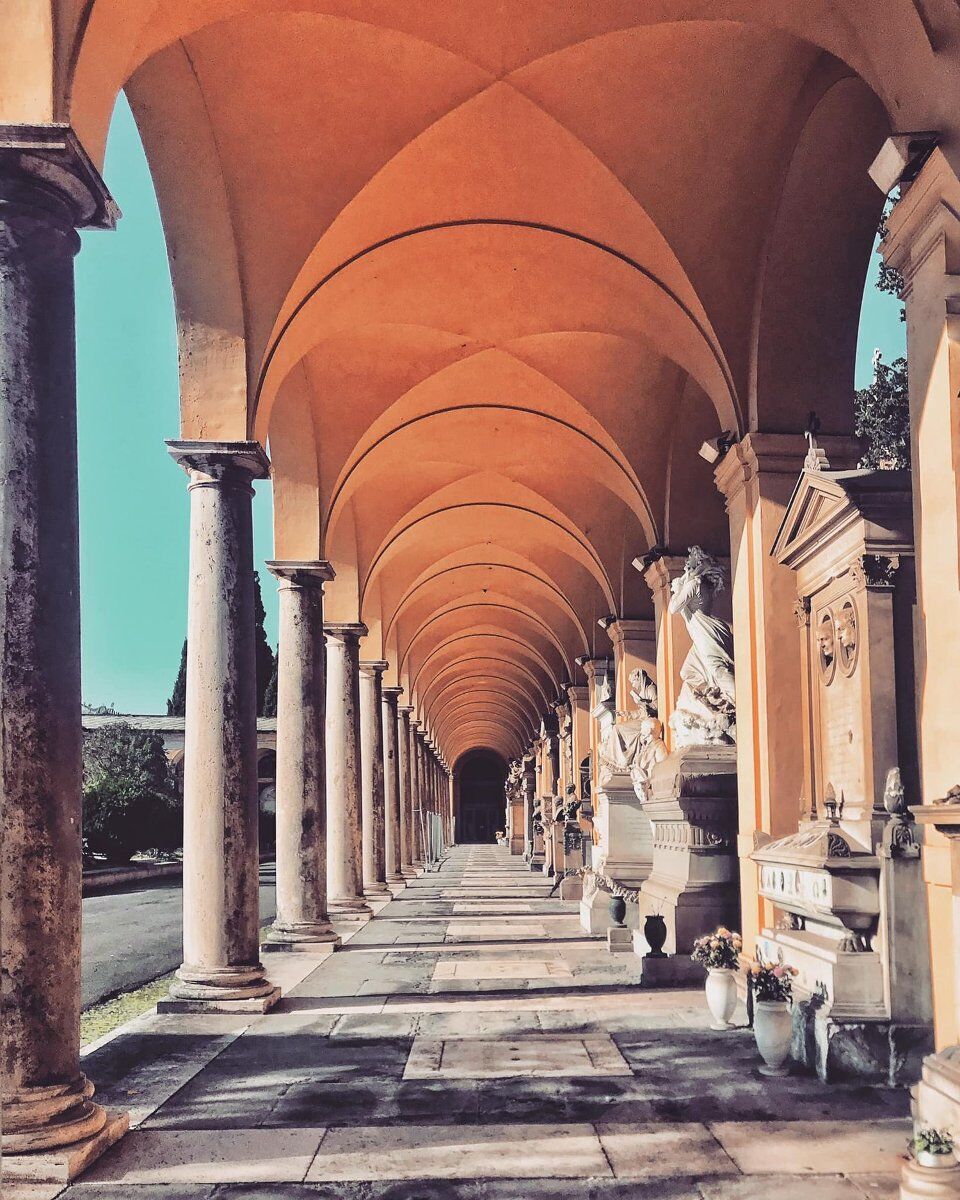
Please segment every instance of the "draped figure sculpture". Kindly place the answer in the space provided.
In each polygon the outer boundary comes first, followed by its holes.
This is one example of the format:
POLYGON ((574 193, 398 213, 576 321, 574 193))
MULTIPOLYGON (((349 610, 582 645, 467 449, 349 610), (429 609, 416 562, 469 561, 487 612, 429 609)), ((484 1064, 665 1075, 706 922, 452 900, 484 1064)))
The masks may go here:
POLYGON ((662 738, 663 728, 657 717, 657 686, 643 668, 636 668, 629 676, 631 696, 637 707, 608 728, 598 748, 601 787, 615 773, 630 774, 637 795, 641 797, 653 766, 668 754, 662 738))
POLYGON ((714 600, 724 586, 723 572, 719 563, 699 547, 690 547, 684 570, 671 584, 670 614, 682 615, 692 643, 680 672, 682 687, 669 722, 677 746, 730 744, 736 741, 733 641, 732 632, 728 623, 713 615, 714 600))

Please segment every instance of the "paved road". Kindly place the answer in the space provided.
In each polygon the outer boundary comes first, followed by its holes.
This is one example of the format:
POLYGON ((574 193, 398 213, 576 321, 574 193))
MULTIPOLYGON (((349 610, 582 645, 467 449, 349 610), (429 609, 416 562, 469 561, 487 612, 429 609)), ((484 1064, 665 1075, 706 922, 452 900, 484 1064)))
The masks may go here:
MULTIPOLYGON (((82 1005, 85 1009, 100 1000, 143 984, 179 966, 182 959, 182 889, 179 879, 138 884, 83 898, 82 1005)), ((272 864, 261 868, 260 907, 262 922, 275 916, 275 869, 272 864)))

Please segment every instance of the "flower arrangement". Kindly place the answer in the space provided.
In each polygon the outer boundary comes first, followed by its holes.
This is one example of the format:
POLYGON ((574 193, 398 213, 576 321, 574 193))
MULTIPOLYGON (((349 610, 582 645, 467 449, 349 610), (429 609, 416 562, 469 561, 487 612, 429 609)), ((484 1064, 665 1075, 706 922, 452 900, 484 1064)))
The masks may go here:
POLYGON ((925 1129, 918 1129, 909 1145, 912 1152, 936 1155, 952 1155, 954 1151, 954 1138, 948 1130, 939 1128, 929 1128, 925 1129))
POLYGON ((757 1001, 792 1001, 792 979, 799 974, 797 968, 782 963, 768 964, 759 959, 751 965, 748 976, 753 989, 754 996, 757 1001))
POLYGON ((695 941, 691 957, 692 961, 708 969, 733 969, 739 965, 739 958, 742 948, 742 940, 740 935, 721 926, 712 934, 704 935, 695 941))

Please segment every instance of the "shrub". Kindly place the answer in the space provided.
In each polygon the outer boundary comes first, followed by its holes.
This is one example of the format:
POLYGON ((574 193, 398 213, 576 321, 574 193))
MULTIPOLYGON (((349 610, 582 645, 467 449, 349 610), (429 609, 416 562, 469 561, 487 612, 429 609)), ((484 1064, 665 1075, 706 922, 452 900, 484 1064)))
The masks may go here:
POLYGON ((160 734, 136 729, 124 721, 119 721, 85 733, 83 752, 83 835, 89 851, 104 854, 109 861, 127 862, 135 851, 150 849, 171 850, 182 844, 182 807, 160 734))

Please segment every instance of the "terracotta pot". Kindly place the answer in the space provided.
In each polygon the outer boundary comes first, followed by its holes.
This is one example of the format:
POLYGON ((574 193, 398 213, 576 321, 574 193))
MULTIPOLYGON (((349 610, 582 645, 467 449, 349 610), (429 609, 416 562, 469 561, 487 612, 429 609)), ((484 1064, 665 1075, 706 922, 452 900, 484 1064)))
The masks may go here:
POLYGON ((667 936, 667 930, 665 918, 661 915, 649 915, 645 918, 644 927, 644 936, 649 948, 650 957, 664 957, 663 949, 667 936))
POLYGON ((759 1068, 761 1074, 769 1076, 781 1076, 789 1073, 789 1068, 784 1065, 788 1059, 792 1037, 792 1013, 787 1001, 756 1000, 754 1006, 754 1034, 757 1047, 765 1064, 759 1068))
POLYGON ((726 1030, 734 1027, 731 1020, 737 1005, 738 998, 736 982, 737 972, 735 968, 708 968, 705 989, 706 998, 709 1010, 714 1019, 711 1028, 715 1030, 726 1030))
POLYGON ((621 896, 615 895, 611 895, 608 906, 609 916, 615 927, 622 927, 626 913, 626 900, 621 896))

